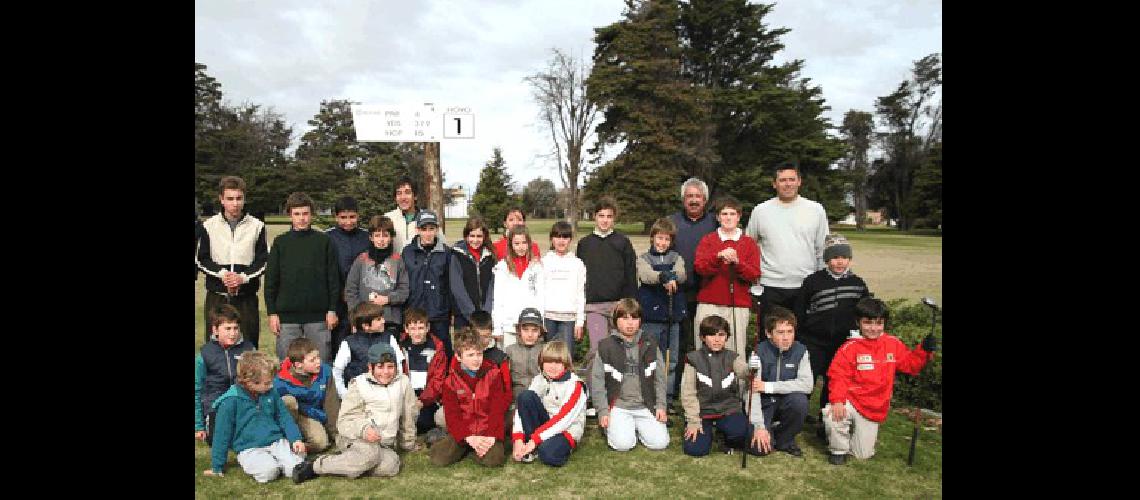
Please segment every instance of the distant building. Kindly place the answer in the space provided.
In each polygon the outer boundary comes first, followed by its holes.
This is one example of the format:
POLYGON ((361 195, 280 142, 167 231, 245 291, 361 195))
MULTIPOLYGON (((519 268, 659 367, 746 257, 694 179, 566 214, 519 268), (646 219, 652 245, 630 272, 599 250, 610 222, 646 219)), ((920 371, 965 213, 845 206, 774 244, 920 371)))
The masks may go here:
POLYGON ((468 211, 469 197, 462 185, 458 185, 445 189, 445 195, 450 196, 452 201, 445 208, 445 217, 449 219, 463 219, 468 218, 468 211))

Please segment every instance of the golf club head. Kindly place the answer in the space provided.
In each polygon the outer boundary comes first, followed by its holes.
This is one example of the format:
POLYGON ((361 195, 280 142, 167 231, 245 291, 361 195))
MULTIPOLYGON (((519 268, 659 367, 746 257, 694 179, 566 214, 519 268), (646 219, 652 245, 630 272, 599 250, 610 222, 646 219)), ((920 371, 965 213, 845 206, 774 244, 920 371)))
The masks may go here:
POLYGON ((923 297, 921 301, 922 301, 922 303, 936 310, 938 310, 939 309, 935 302, 933 298, 927 297, 923 297))

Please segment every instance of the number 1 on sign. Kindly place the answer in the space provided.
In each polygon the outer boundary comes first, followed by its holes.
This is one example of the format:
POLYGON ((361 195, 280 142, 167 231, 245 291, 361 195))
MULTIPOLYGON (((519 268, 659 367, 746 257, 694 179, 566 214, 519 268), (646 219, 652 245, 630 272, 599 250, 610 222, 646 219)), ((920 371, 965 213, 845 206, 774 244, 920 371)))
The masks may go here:
POLYGON ((447 125, 444 126, 444 138, 474 138, 474 118, 473 114, 451 114, 449 113, 444 115, 444 124, 454 123, 454 128, 447 125))
POLYGON ((456 135, 461 135, 462 133, 462 122, 460 118, 453 118, 456 122, 457 126, 456 135))

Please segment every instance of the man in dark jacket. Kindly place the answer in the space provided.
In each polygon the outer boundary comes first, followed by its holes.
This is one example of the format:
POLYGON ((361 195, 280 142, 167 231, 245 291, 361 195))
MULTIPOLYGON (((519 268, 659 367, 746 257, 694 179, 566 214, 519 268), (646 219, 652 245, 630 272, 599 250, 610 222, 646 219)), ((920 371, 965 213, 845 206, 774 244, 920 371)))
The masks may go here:
MULTIPOLYGON (((707 184, 696 177, 691 177, 682 184, 683 209, 669 217, 677 228, 673 248, 684 259, 686 279, 680 284, 680 291, 685 298, 686 320, 680 322, 679 352, 686 353, 701 347, 694 344, 694 318, 696 317, 697 297, 700 286, 700 278, 694 270, 696 248, 703 237, 716 230, 719 225, 715 215, 708 212, 707 207, 709 192, 707 184)), ((680 377, 675 377, 673 390, 674 394, 679 393, 680 377)))
POLYGON ((417 234, 402 251, 402 258, 409 274, 409 297, 404 307, 417 307, 427 312, 432 333, 442 341, 449 357, 453 354, 450 333, 450 317, 451 307, 449 279, 450 261, 450 248, 437 238, 438 220, 435 213, 429 210, 422 210, 417 217, 417 234))

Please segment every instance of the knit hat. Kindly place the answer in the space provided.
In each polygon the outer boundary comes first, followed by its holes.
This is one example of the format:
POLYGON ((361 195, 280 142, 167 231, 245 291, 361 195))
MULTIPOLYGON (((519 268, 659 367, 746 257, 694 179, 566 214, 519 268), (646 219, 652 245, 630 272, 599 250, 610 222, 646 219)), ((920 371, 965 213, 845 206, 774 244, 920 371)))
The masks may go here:
POLYGON ((433 211, 429 210, 421 210, 417 215, 417 228, 421 228, 429 224, 438 226, 438 220, 436 215, 433 211))
POLYGON ((395 354, 391 346, 385 342, 378 342, 370 347, 367 354, 369 364, 370 363, 378 363, 381 361, 381 357, 385 354, 391 354, 395 359, 395 354))
POLYGON ((516 329, 523 324, 532 324, 538 326, 541 331, 545 332, 545 330, 542 317, 539 311, 535 308, 526 308, 521 311, 516 325, 516 329))
POLYGON ((828 235, 825 241, 825 248, 823 254, 823 261, 826 262, 832 258, 839 256, 843 256, 849 259, 853 258, 852 249, 845 237, 837 233, 833 233, 828 235))

